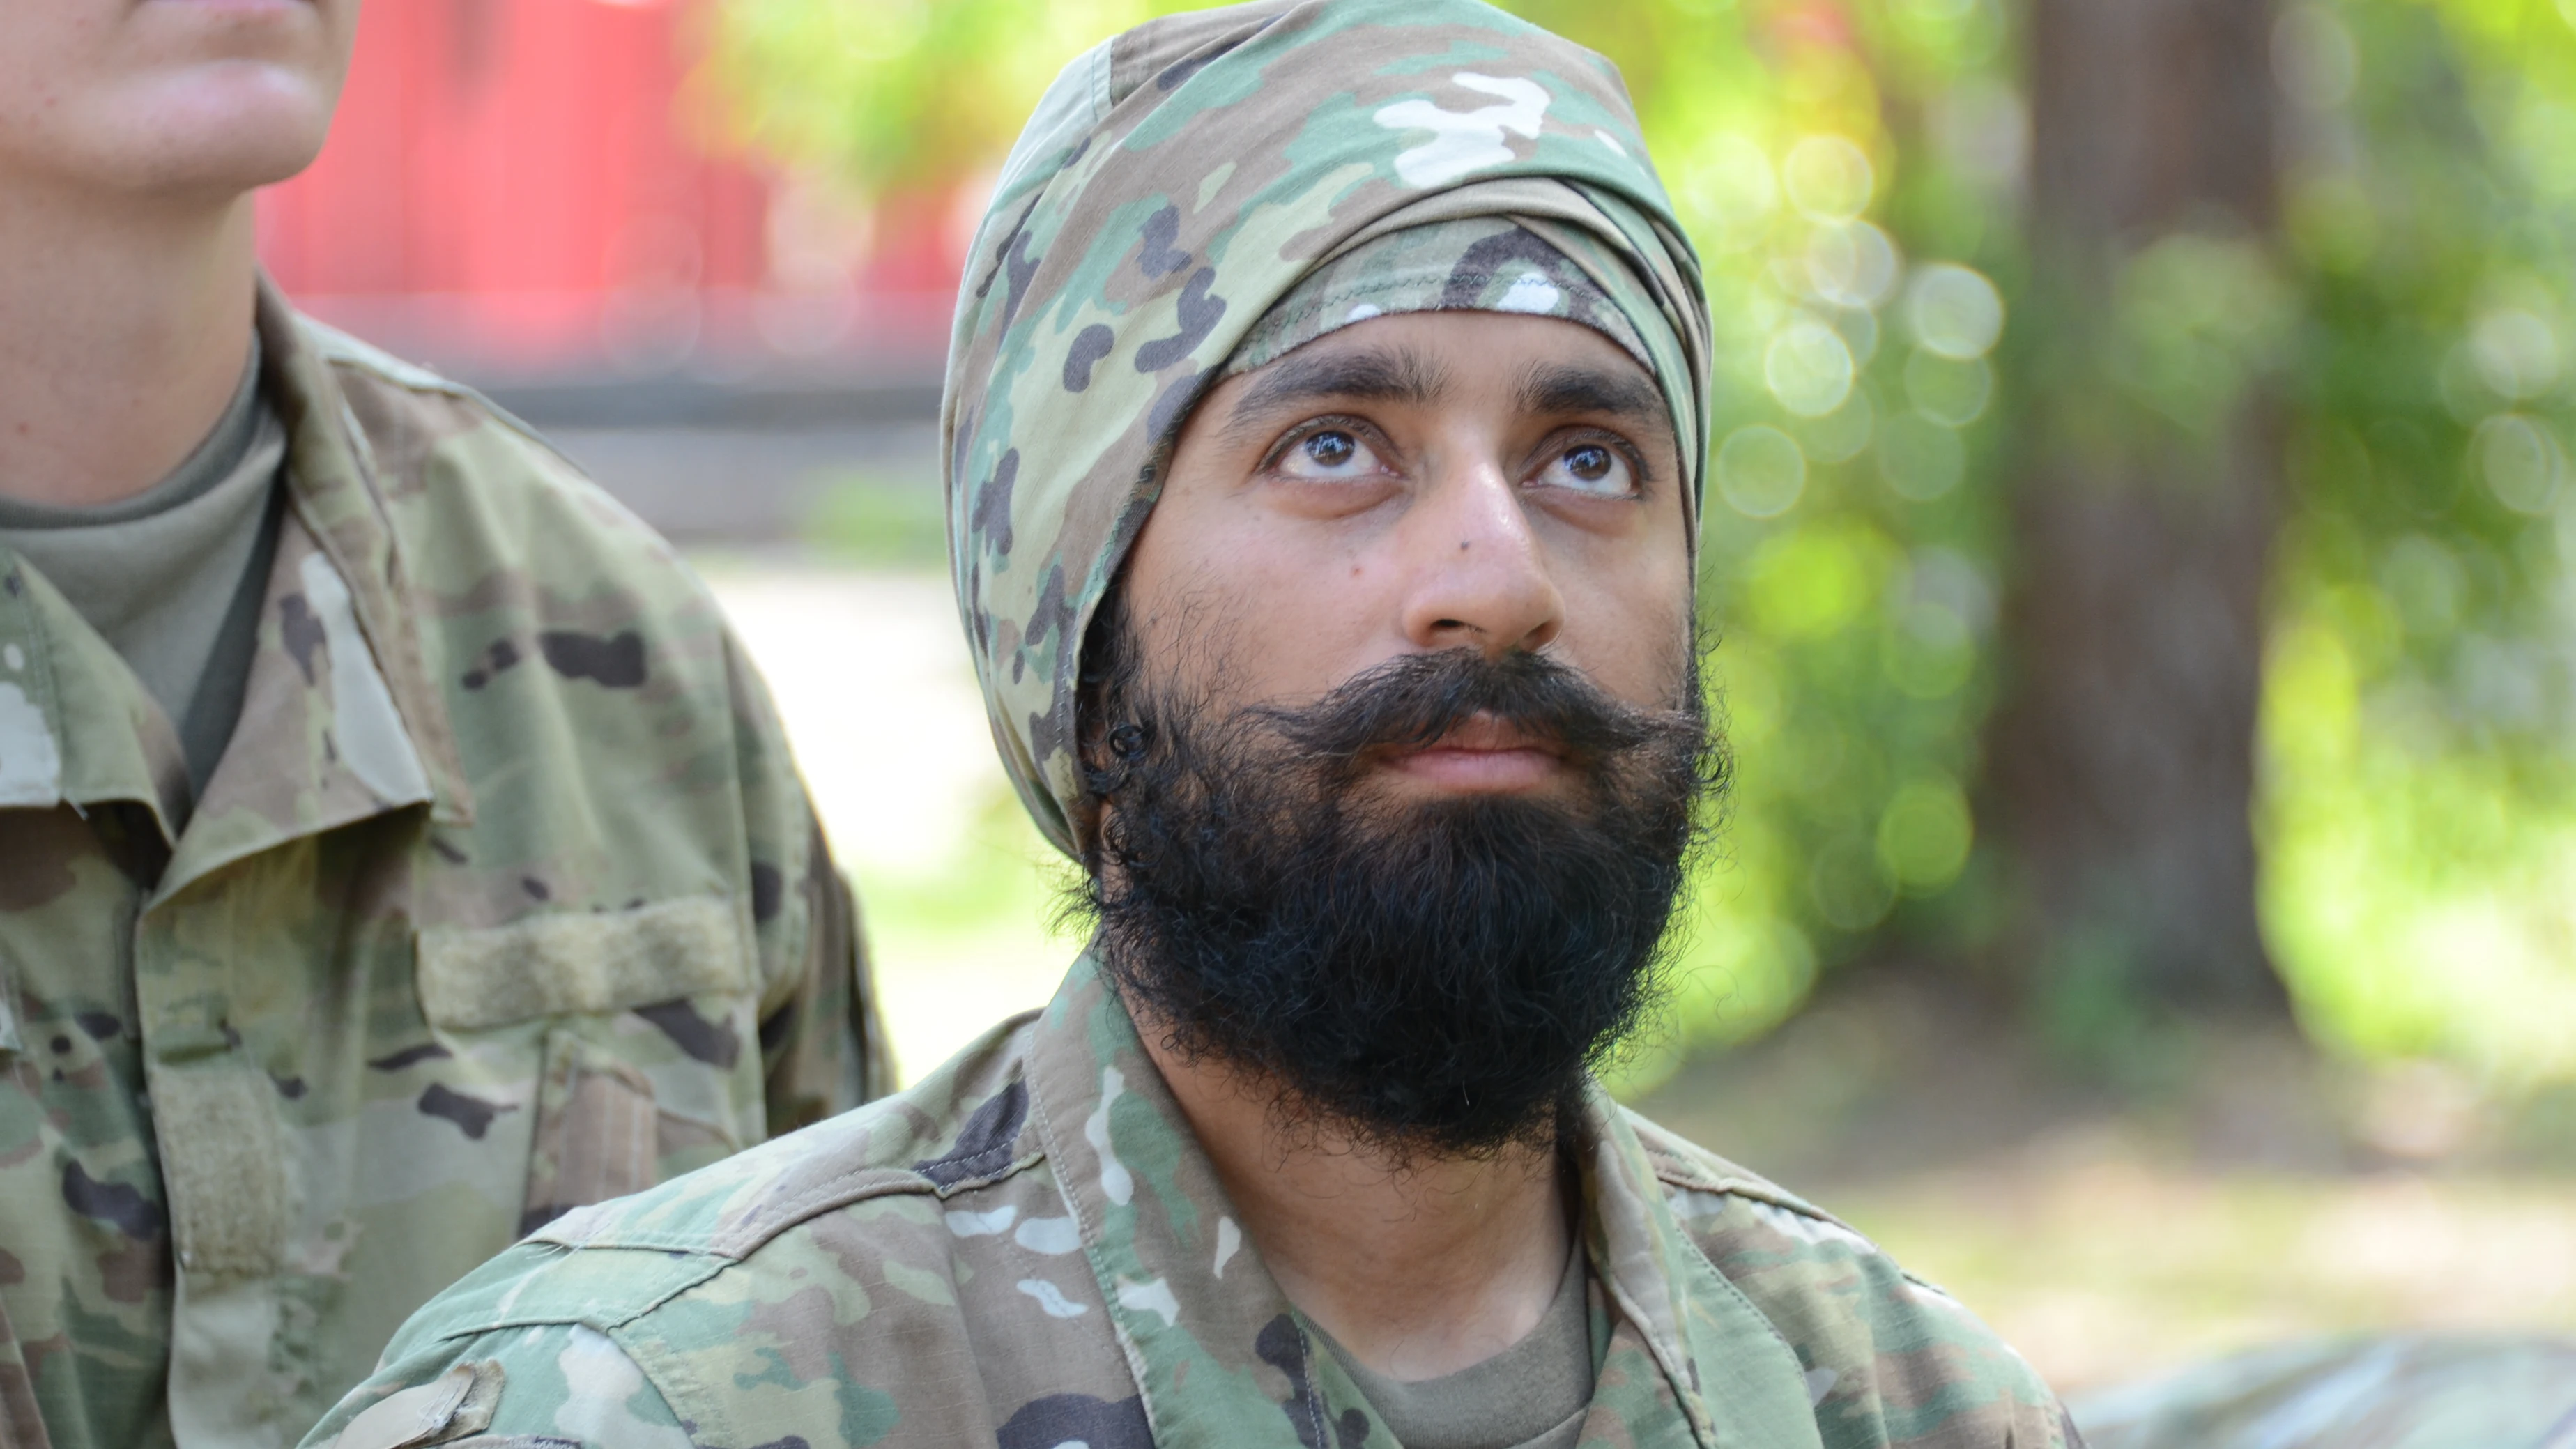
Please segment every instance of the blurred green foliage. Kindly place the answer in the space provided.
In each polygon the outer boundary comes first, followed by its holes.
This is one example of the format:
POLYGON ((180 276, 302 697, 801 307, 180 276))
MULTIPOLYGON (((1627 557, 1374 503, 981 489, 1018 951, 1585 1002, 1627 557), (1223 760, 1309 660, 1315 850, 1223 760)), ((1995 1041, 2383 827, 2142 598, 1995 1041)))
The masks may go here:
MULTIPOLYGON (((1508 7, 1618 60, 1708 276, 1720 372, 1702 595, 1723 642, 1714 671, 1742 764, 1727 844, 1693 889, 1679 1033, 1630 1069, 1644 1086, 1690 1045, 1751 1037, 1793 1012, 1820 971, 1863 951, 1972 952, 1993 933, 1999 872, 1971 810, 1980 732, 1997 693, 2014 439, 2042 407, 2054 437, 2206 439, 2259 381, 2279 400, 2286 440, 2261 762, 2265 926, 2306 1027, 2335 1048, 2373 1056, 2448 1055, 2508 1085, 2576 1075, 2576 614, 2564 559, 2576 548, 2576 498, 2565 450, 2576 317, 2576 0, 2332 0, 2281 9, 2272 60, 2283 92, 2284 217, 2273 235, 2220 223, 2143 245, 2119 276, 2111 358, 2061 369, 2044 300, 2030 296, 2021 220, 2028 132, 2021 15, 1994 0, 1517 0, 1508 7)), ((1100 37, 1177 4, 1127 0, 721 0, 701 75, 735 141, 882 193, 915 195, 990 170, 1054 69, 1100 37)))
POLYGON ((835 471, 808 480, 811 500, 799 522, 798 535, 805 544, 833 561, 874 570, 946 572, 945 513, 933 479, 878 476, 872 473, 835 471))
POLYGON ((2571 262, 2576 264, 2576 6, 2551 0, 2354 0, 2285 15, 2277 60, 2291 101, 2295 153, 2278 250, 2301 312, 2282 374, 2293 405, 2284 531, 2274 567, 2274 631, 2266 688, 2265 915, 2278 955, 2311 1030, 2361 1053, 2456 1056, 2508 1086, 2576 1075, 2576 596, 2576 490, 2567 486, 2571 262))

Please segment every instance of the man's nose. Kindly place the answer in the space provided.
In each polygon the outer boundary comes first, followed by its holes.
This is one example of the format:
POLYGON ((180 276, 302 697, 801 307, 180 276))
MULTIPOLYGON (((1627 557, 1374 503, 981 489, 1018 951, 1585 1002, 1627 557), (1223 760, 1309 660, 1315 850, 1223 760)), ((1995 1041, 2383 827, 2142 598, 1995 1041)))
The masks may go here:
POLYGON ((1554 639, 1563 623, 1563 601, 1550 574, 1532 518, 1511 475, 1490 458, 1476 457, 1434 468, 1426 492, 1407 513, 1398 539, 1409 581, 1401 623, 1408 642, 1421 649, 1471 647, 1494 659, 1516 650, 1537 651, 1554 639))

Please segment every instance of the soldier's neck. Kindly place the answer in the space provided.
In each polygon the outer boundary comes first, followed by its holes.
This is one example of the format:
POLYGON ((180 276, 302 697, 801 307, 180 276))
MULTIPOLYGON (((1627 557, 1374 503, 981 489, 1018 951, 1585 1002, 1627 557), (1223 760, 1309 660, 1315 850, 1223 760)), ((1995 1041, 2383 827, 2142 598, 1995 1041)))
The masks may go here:
POLYGON ((1160 1045, 1161 1033, 1145 1027, 1141 1035, 1241 1217, 1251 1245, 1290 1300, 1368 1368, 1399 1380, 1427 1380, 1482 1362, 1530 1333, 1549 1305, 1565 1266, 1571 1223, 1553 1150, 1534 1149, 1483 1159, 1425 1159, 1399 1167, 1327 1129, 1281 1124, 1270 1109, 1276 1092, 1217 1063, 1182 1061, 1160 1045))
POLYGON ((99 506, 141 493, 166 476, 201 442, 231 403, 249 352, 255 300, 256 267, 250 195, 192 201, 64 192, 39 180, 0 174, 0 496, 66 507, 99 506))

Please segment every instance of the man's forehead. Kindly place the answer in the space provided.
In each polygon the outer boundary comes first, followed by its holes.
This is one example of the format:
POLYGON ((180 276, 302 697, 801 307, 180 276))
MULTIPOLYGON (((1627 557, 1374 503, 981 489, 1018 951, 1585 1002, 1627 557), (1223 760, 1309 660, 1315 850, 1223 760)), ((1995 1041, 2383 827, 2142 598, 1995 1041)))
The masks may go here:
POLYGON ((1223 414, 1227 433, 1260 425, 1276 413, 1334 399, 1434 408, 1499 397, 1521 413, 1544 415, 1604 414, 1669 439, 1672 431, 1666 397, 1650 373, 1620 349, 1580 325, 1558 319, 1461 311, 1375 318, 1332 333, 1234 380, 1223 414))

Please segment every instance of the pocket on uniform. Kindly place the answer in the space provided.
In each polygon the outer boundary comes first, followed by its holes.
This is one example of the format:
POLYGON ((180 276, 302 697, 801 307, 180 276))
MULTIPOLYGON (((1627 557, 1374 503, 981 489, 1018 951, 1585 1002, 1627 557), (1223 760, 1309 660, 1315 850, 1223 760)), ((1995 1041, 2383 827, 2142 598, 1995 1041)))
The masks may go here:
POLYGON ((527 1192, 519 1232, 524 1236, 574 1208, 639 1191, 660 1182, 666 1162, 696 1166, 694 1158, 721 1156, 739 1146, 708 1124, 661 1109, 651 1080, 631 1062, 589 1041, 574 1027, 558 1027, 547 1034, 527 1192))
POLYGON ((573 1208, 636 1192, 737 1150, 761 1132, 759 1058, 743 1061, 739 1043, 756 989, 747 917, 736 900, 713 895, 668 899, 617 911, 548 913, 489 928, 423 927, 416 937, 415 986, 423 1015, 439 1034, 500 1032, 525 1042, 512 1028, 543 1021, 533 1132, 520 1225, 522 1235, 573 1208))
POLYGON ((423 1013, 433 1027, 450 1031, 473 1031, 550 1016, 595 1015, 707 994, 744 995, 754 988, 746 924, 734 900, 704 895, 667 900, 619 911, 542 914, 493 928, 426 927, 417 936, 416 986, 423 1013))

